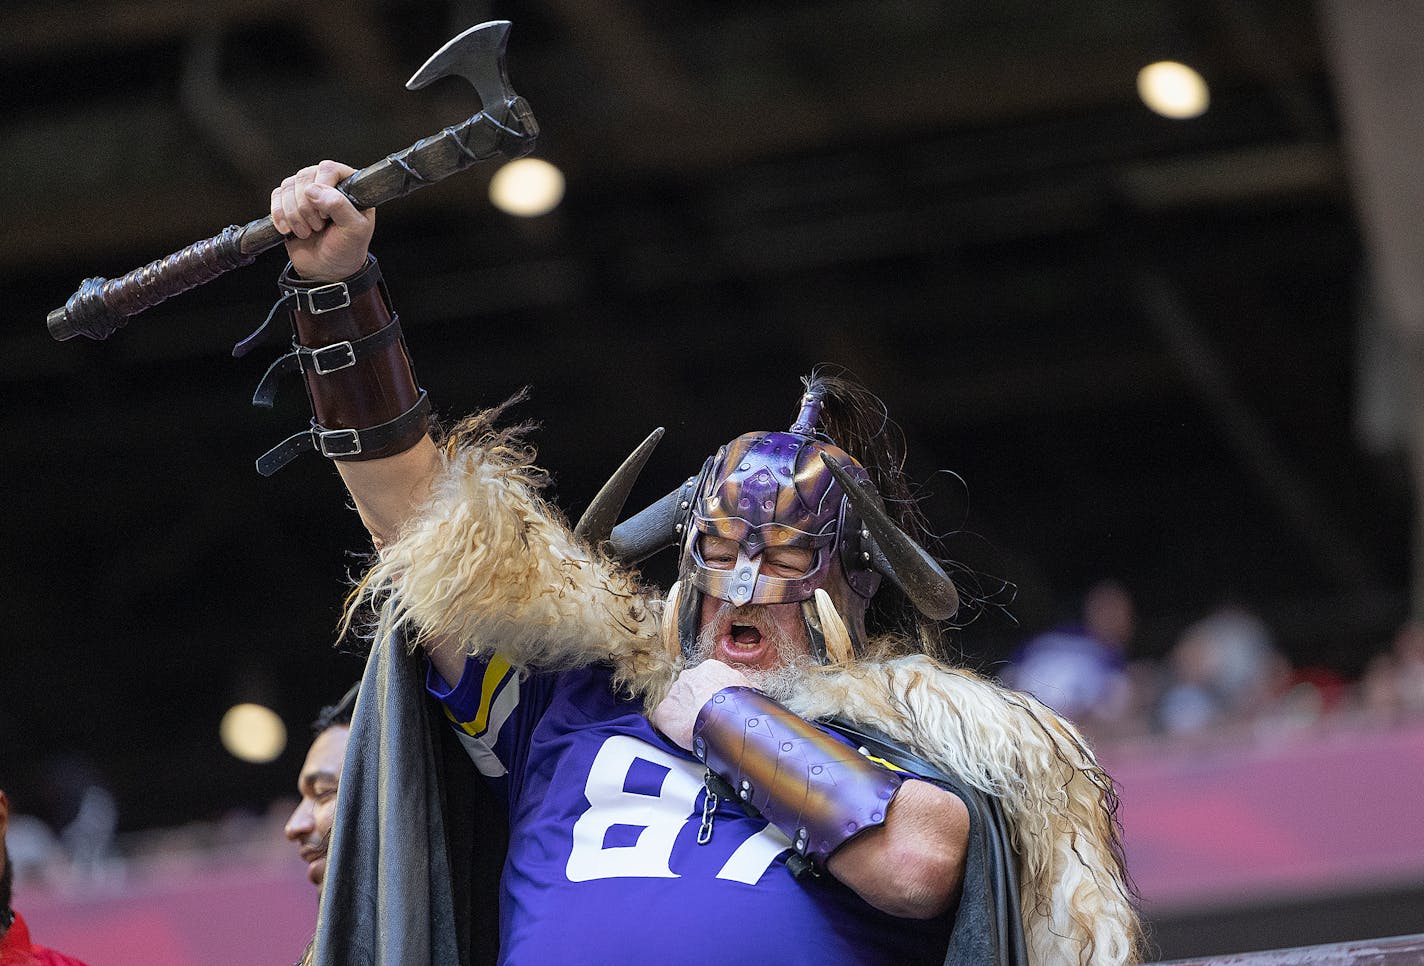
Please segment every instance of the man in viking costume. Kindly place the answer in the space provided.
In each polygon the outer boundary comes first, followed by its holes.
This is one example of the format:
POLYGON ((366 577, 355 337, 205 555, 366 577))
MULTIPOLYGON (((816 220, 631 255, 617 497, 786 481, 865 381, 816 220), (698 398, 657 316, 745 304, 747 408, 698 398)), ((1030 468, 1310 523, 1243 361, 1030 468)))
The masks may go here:
POLYGON ((498 426, 504 406, 463 422, 436 445, 379 268, 367 250, 375 222, 331 187, 352 169, 326 161, 292 176, 272 193, 272 215, 293 260, 280 282, 295 334, 289 367, 303 372, 314 421, 258 462, 265 473, 308 448, 334 459, 380 554, 352 598, 380 613, 351 738, 317 937, 317 962, 457 962, 493 953, 504 963, 682 963, 749 957, 776 963, 1124 963, 1137 957, 1139 937, 1116 836, 1113 787, 1075 729, 1035 700, 929 657, 936 622, 954 616, 960 600, 952 580, 885 506, 910 512, 895 450, 862 392, 837 379, 809 378, 789 430, 751 433, 730 441, 659 503, 613 527, 649 444, 633 456, 572 531, 540 494, 546 481, 520 431, 498 426), (864 612, 885 578, 919 611, 913 633, 868 637, 864 612), (410 693, 423 683, 468 759, 462 770, 443 757, 410 693), (680 554, 679 578, 665 597, 642 585, 628 567, 668 546, 680 554), (489 920, 491 857, 498 863, 498 926, 489 920), (484 782, 483 804, 463 788, 469 760, 484 782), (423 682, 410 671, 411 652, 424 654, 423 682))

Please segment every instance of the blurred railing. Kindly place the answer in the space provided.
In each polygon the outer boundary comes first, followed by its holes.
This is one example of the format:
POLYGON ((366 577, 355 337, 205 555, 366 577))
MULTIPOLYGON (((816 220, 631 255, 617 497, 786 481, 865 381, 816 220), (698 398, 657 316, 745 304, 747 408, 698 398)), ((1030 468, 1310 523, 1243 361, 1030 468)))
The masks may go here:
POLYGON ((1345 724, 1254 736, 1248 741, 1153 739, 1104 746, 1099 755, 1118 784, 1129 867, 1148 909, 1159 914, 1186 908, 1360 889, 1395 883, 1424 883, 1424 720, 1384 728, 1345 724))
POLYGON ((1240 954, 1231 954, 1218 957, 1177 960, 1162 966, 1415 966, 1424 961, 1424 935, 1407 936, 1240 954))

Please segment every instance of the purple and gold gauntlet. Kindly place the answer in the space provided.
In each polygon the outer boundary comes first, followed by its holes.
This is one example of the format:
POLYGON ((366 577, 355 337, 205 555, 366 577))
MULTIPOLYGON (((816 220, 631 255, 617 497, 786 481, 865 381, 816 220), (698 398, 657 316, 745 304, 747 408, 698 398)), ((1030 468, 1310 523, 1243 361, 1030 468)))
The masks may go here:
POLYGON ((883 824, 890 803, 903 781, 899 775, 868 760, 854 748, 824 732, 752 687, 729 687, 715 694, 699 712, 693 731, 693 752, 710 770, 724 778, 742 803, 756 810, 791 838, 796 852, 821 867, 839 846, 865 829, 883 824))

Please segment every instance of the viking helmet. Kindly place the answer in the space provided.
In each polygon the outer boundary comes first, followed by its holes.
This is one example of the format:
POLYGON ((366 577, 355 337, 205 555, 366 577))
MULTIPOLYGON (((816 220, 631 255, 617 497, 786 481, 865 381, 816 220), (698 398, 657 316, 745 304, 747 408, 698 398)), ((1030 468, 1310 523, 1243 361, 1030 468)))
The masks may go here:
POLYGON ((574 532, 622 563, 634 564, 671 545, 680 548, 679 582, 669 600, 675 601, 677 638, 685 656, 695 644, 702 595, 710 595, 738 605, 800 602, 816 658, 842 660, 865 647, 864 610, 885 576, 891 578, 927 618, 944 620, 957 612, 958 596, 953 584, 938 563, 891 520, 865 468, 817 429, 825 391, 813 383, 801 400, 800 410, 789 431, 749 433, 732 440, 705 462, 702 471, 661 500, 617 526, 611 525, 663 430, 649 436, 594 499, 574 532), (810 550, 813 562, 804 574, 790 578, 761 574, 762 552, 778 545, 810 550), (737 542, 738 558, 730 569, 707 566, 701 555, 701 537, 711 534, 737 542))

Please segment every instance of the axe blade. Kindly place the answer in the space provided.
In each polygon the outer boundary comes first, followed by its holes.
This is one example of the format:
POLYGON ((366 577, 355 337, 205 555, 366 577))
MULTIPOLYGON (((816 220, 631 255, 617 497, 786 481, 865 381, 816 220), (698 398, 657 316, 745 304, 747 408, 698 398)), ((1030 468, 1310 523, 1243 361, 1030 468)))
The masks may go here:
POLYGON ((502 117, 504 106, 516 96, 508 79, 505 64, 505 54, 510 21, 498 20, 472 26, 447 42, 418 69, 406 83, 406 89, 417 90, 444 76, 459 76, 465 78, 475 89, 484 112, 502 117))

